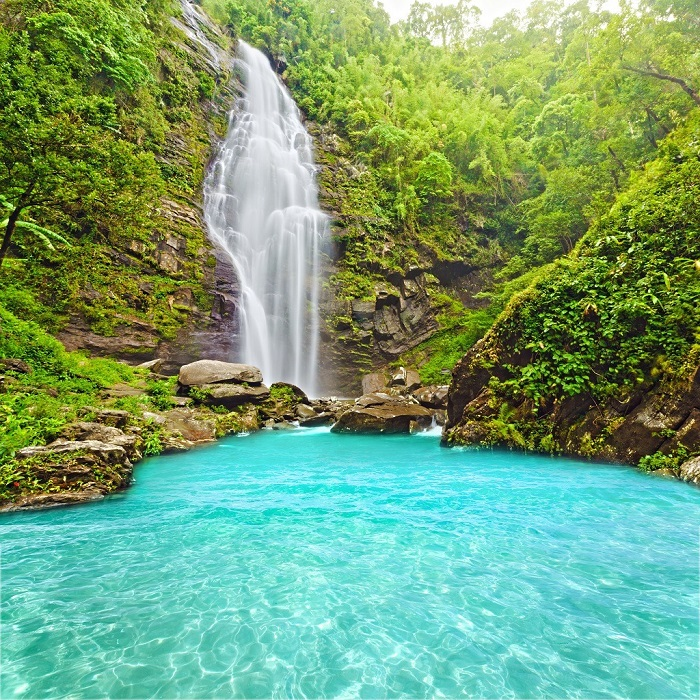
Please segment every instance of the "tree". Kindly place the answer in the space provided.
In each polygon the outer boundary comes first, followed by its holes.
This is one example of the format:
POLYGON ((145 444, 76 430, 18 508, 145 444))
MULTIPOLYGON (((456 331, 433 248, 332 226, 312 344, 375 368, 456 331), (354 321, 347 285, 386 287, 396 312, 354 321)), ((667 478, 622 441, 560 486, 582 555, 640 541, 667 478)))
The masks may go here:
POLYGON ((20 218, 30 212, 33 218, 61 220, 66 227, 75 226, 75 220, 89 212, 92 222, 108 232, 111 217, 128 217, 133 222, 145 222, 158 195, 159 175, 152 155, 138 152, 133 146, 117 138, 118 125, 113 100, 97 95, 85 94, 80 84, 41 52, 33 49, 30 37, 24 33, 11 34, 0 29, 0 62, 3 66, 0 76, 0 190, 8 216, 3 222, 0 246, 0 266, 6 256, 19 228, 46 236, 49 229, 34 228, 20 218))

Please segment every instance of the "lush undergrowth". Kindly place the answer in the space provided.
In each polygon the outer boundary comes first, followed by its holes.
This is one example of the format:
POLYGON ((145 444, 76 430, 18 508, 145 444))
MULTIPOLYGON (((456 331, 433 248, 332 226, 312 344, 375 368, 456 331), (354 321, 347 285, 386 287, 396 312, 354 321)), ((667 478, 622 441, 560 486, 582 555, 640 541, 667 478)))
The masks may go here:
POLYGON ((105 406, 126 410, 139 414, 148 409, 162 409, 170 406, 169 397, 172 393, 172 381, 151 380, 146 372, 110 359, 89 358, 82 354, 66 352, 61 343, 41 329, 37 324, 19 319, 0 305, 0 357, 10 361, 0 360, 0 465, 8 463, 16 451, 28 445, 43 444, 55 438, 65 424, 90 414, 85 408, 105 406), (139 396, 109 399, 108 389, 115 386, 134 389, 139 396))
MULTIPOLYGON (((96 334, 113 335, 116 327, 138 322, 150 325, 155 335, 171 339, 187 318, 179 302, 183 286, 187 297, 205 308, 210 301, 203 284, 206 243, 204 231, 185 217, 167 213, 198 199, 210 146, 211 101, 220 89, 202 57, 187 49, 182 33, 171 20, 180 15, 180 4, 174 0, 120 2, 116 0, 60 0, 50 3, 39 0, 9 0, 0 5, 0 200, 9 217, 0 228, 4 263, 0 269, 0 303, 54 331, 64 326, 72 314, 82 317, 96 334), (24 292, 30 291, 34 302, 25 305, 24 292), (164 247, 166 241, 177 246, 179 253, 164 247)), ((221 33, 213 41, 226 40, 221 33)))
POLYGON ((533 400, 535 407, 554 399, 589 392, 596 400, 627 393, 654 377, 679 376, 696 362, 700 333, 700 183, 700 119, 697 115, 662 146, 661 156, 636 178, 608 215, 604 216, 581 242, 573 255, 559 261, 546 276, 519 296, 493 330, 495 339, 515 339, 513 350, 531 357, 525 366, 507 366, 513 377, 500 385, 503 391, 533 400))

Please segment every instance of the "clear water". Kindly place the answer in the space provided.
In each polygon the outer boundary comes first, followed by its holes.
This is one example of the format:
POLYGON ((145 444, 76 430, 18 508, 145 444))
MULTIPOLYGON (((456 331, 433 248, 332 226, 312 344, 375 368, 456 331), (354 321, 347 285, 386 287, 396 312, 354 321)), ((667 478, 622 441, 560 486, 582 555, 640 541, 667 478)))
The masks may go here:
POLYGON ((698 526, 700 522, 700 490, 619 468, 503 452, 447 450, 433 437, 360 437, 301 430, 236 438, 191 453, 154 459, 139 465, 134 489, 93 505, 0 517, 2 540, 2 697, 149 698, 364 697, 698 697, 698 526))

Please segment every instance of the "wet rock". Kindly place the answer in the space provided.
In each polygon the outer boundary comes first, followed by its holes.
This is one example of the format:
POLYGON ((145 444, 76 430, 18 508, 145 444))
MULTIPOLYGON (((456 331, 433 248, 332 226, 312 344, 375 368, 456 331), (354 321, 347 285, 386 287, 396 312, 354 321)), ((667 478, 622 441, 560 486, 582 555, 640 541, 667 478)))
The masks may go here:
POLYGON ((700 455, 683 463, 679 470, 679 477, 684 481, 700 485, 700 455))
POLYGON ((362 379, 362 394, 368 394, 382 391, 388 386, 387 379, 384 373, 372 373, 365 375, 362 379))
POLYGON ((159 373, 163 365, 163 359, 157 358, 137 365, 138 368, 149 369, 152 373, 157 374, 159 373))
POLYGON ((439 386, 432 385, 430 386, 421 388, 414 391, 413 396, 418 400, 420 404, 426 407, 436 409, 447 409, 447 399, 449 390, 449 386, 445 385, 439 386))
POLYGON ((249 365, 234 363, 230 363, 214 360, 201 360, 181 367, 178 377, 179 383, 184 386, 200 386, 218 383, 245 383, 258 385, 262 383, 263 377, 259 369, 249 365))
POLYGON ((241 384, 206 384, 199 387, 206 396, 202 401, 205 405, 216 406, 221 406, 232 408, 247 403, 259 403, 266 400, 270 397, 270 389, 264 385, 254 386, 249 386, 241 384))
POLYGON ((27 363, 20 359, 12 358, 0 359, 0 369, 21 374, 32 374, 33 370, 27 363))
POLYGON ((332 428, 332 432, 339 433, 382 433, 386 434, 407 433, 428 429, 432 424, 433 415, 431 411, 418 405, 411 404, 385 403, 385 404, 364 408, 355 408, 343 414, 332 428))

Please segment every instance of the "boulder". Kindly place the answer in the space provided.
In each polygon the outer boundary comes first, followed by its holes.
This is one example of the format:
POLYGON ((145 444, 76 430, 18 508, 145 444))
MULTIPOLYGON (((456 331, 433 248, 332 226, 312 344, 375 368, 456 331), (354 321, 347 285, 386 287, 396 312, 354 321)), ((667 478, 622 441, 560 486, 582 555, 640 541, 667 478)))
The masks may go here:
POLYGON ((207 405, 223 406, 231 408, 247 403, 259 403, 269 398, 270 394, 269 388, 264 385, 252 386, 248 386, 240 384, 213 384, 200 386, 199 388, 208 395, 202 401, 207 405))
POLYGON ((432 412, 425 408, 414 404, 386 403, 381 405, 365 408, 354 408, 344 413, 333 427, 331 432, 340 433, 382 433, 386 434, 401 433, 408 433, 428 429, 432 424, 432 412))
POLYGON ((700 485, 700 455, 687 461, 681 465, 679 472, 679 478, 687 482, 698 484, 700 485))
POLYGON ((299 419, 299 425, 308 428, 321 426, 330 424, 336 420, 335 414, 328 412, 323 412, 321 413, 315 414, 311 417, 299 419))
POLYGON ((418 400, 420 404, 426 407, 436 409, 447 409, 447 400, 449 389, 448 385, 438 386, 433 385, 425 387, 413 391, 413 396, 418 400))
POLYGON ((387 381, 386 376, 382 373, 372 373, 365 375, 362 379, 362 394, 368 394, 378 392, 384 390, 387 386, 387 381))
POLYGON ((179 408, 168 411, 164 414, 165 422, 161 425, 167 432, 179 434, 186 443, 166 439, 166 449, 186 449, 198 443, 213 441, 216 437, 216 421, 212 419, 200 419, 194 410, 179 408))
POLYGON ((418 371, 414 369, 406 369, 406 376, 405 385, 408 391, 413 391, 421 387, 422 383, 418 371))
POLYGON ((180 367, 178 379, 179 383, 184 386, 201 386, 219 383, 246 383, 256 385, 262 384, 262 374, 259 369, 250 365, 231 363, 214 360, 202 360, 180 367))
POLYGON ((276 382, 270 386, 273 388, 284 388, 289 390, 293 395, 297 399, 301 402, 305 404, 309 402, 309 398, 304 391, 295 385, 285 382, 276 382))
POLYGON ((314 418, 318 415, 316 411, 310 406, 306 404, 299 404, 296 408, 296 414, 300 421, 314 418))
POLYGON ((397 371, 392 374, 390 385, 393 386, 398 386, 402 387, 406 386, 406 377, 407 375, 405 367, 399 367, 397 371))
POLYGON ((0 368, 6 371, 10 371, 21 374, 32 374, 32 368, 27 363, 22 360, 14 358, 5 358, 0 360, 0 368))
POLYGON ((163 359, 157 358, 137 365, 137 368, 148 369, 155 374, 159 373, 163 365, 163 359))

